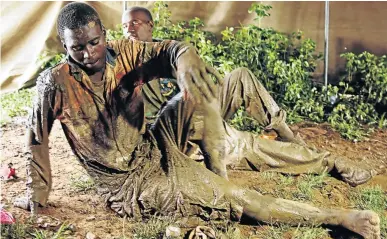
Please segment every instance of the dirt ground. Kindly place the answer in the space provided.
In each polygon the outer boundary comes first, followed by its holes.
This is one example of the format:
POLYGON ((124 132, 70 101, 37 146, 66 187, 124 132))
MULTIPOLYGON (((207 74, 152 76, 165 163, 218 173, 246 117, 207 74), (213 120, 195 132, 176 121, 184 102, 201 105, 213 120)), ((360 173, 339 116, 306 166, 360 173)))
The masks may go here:
MULTIPOLYGON (((77 178, 86 173, 85 172, 72 153, 58 122, 57 121, 50 136, 50 152, 53 180, 53 189, 49 199, 49 206, 41 210, 42 214, 49 215, 62 221, 75 225, 75 233, 68 238, 85 238, 86 233, 90 232, 101 238, 131 238, 130 221, 120 218, 103 206, 103 202, 93 191, 85 193, 77 192, 71 184, 71 178, 77 178)), ((375 167, 387 167, 387 131, 376 131, 365 141, 356 143, 344 140, 327 125, 322 124, 318 125, 314 124, 303 123, 291 127, 299 132, 304 140, 310 145, 330 151, 336 154, 345 156, 353 160, 363 160, 375 167)), ((26 118, 19 118, 1 129, 1 159, 2 167, 10 162, 14 164, 17 173, 20 178, 16 181, 2 182, 1 189, 1 204, 22 223, 28 216, 27 212, 12 206, 14 198, 24 195, 26 190, 25 182, 26 174, 24 158, 25 128, 26 118)), ((309 202, 319 206, 334 207, 344 207, 349 208, 353 207, 348 199, 350 193, 354 188, 341 181, 331 177, 327 177, 324 187, 316 191, 314 197, 309 202)), ((257 172, 237 171, 230 171, 230 180, 238 184, 255 189, 264 194, 287 197, 282 190, 287 187, 277 185, 280 179, 277 175, 271 178, 266 174, 257 172)), ((379 184, 387 193, 387 174, 380 175, 361 187, 379 184)), ((262 230, 261 226, 240 226, 245 231, 253 231, 262 230)), ((332 238, 344 238, 336 236, 332 233, 332 238)), ((292 190, 290 185, 288 191, 292 190)))

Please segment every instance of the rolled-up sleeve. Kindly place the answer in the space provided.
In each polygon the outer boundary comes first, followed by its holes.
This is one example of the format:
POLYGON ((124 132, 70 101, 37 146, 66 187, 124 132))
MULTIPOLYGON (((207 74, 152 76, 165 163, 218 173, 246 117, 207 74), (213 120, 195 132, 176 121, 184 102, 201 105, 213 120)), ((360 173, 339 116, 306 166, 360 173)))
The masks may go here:
POLYGON ((48 137, 56 117, 57 111, 55 105, 58 105, 59 96, 50 72, 47 71, 39 76, 37 80, 37 94, 35 98, 33 109, 30 115, 27 130, 27 151, 26 155, 27 177, 27 187, 29 199, 42 205, 46 205, 52 182, 49 155, 48 137))

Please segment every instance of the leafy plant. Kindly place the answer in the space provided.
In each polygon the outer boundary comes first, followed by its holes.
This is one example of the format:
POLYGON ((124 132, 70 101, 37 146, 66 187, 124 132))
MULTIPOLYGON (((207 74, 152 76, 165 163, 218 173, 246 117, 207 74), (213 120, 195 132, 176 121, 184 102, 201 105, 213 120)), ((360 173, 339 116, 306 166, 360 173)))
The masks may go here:
POLYGON ((109 41, 123 39, 124 37, 124 36, 122 28, 122 24, 117 24, 116 26, 116 30, 108 29, 106 31, 106 40, 109 41))
POLYGON ((15 92, 4 94, 0 96, 0 101, 1 117, 0 122, 1 126, 2 126, 11 121, 13 117, 21 116, 25 116, 32 107, 33 98, 35 95, 35 88, 30 89, 23 89, 15 92))
POLYGON ((255 133, 260 133, 262 129, 257 122, 257 121, 252 118, 248 116, 243 106, 234 114, 234 115, 228 122, 230 125, 239 130, 243 131, 247 131, 255 133))
POLYGON ((41 68, 44 69, 51 67, 53 67, 57 65, 65 60, 66 56, 64 53, 55 53, 47 51, 45 51, 40 55, 39 56, 37 61, 41 64, 41 68))

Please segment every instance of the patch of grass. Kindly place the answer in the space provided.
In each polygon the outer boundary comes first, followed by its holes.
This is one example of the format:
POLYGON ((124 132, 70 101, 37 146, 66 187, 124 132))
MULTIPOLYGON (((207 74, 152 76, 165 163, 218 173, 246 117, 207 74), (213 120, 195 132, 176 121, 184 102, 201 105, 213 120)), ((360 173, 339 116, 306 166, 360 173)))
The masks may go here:
POLYGON ((23 116, 27 115, 30 108, 32 108, 33 102, 33 97, 35 96, 36 92, 35 88, 31 88, 29 89, 25 89, 10 93, 4 94, 0 96, 0 101, 1 117, 0 122, 1 126, 11 121, 12 118, 18 116, 23 116))
POLYGON ((310 175, 302 175, 298 180, 297 186, 298 190, 292 195, 299 200, 311 200, 313 196, 313 189, 315 189, 322 188, 325 184, 325 180, 328 175, 325 171, 321 174, 317 175, 313 175, 309 174, 310 175))
POLYGON ((31 235, 33 239, 63 239, 68 238, 68 235, 66 233, 66 231, 70 230, 68 228, 68 224, 63 223, 59 229, 55 232, 47 230, 39 230, 35 229, 35 230, 31 235))
POLYGON ((328 231, 328 229, 320 228, 322 227, 298 227, 293 233, 292 239, 319 239, 328 238, 330 237, 328 231))
POLYGON ((27 236, 28 232, 30 229, 28 225, 22 224, 18 222, 14 223, 16 224, 6 225, 1 225, 1 238, 7 239, 20 238, 24 238, 27 236))
POLYGON ((225 222, 227 223, 218 224, 210 223, 210 225, 209 226, 214 229, 217 238, 228 239, 248 239, 252 238, 251 236, 247 236, 243 235, 237 225, 239 225, 237 223, 233 222, 225 222))
POLYGON ((351 201, 355 204, 356 208, 366 210, 364 209, 372 210, 376 212, 381 212, 387 209, 387 197, 384 192, 382 188, 378 185, 377 186, 365 187, 358 189, 351 193, 350 197, 351 201))
POLYGON ((379 185, 376 186, 364 187, 355 190, 355 191, 350 194, 350 199, 353 203, 357 209, 366 210, 372 210, 378 214, 380 218, 381 222, 381 232, 382 238, 387 238, 387 195, 379 185))
POLYGON ((270 194, 275 197, 277 198, 292 199, 292 196, 293 188, 290 186, 294 184, 295 180, 293 176, 284 175, 280 174, 277 174, 277 177, 274 179, 277 185, 276 187, 272 188, 269 193, 270 194))
POLYGON ((280 185, 284 186, 285 187, 290 185, 294 183, 294 181, 295 181, 293 176, 289 176, 283 175, 280 174, 279 181, 280 185))
POLYGON ((381 236, 381 238, 387 238, 387 217, 386 213, 383 214, 379 213, 380 218, 381 222, 380 220, 381 236))
POLYGON ((47 231, 34 229, 36 230, 32 233, 31 234, 31 235, 33 239, 48 239, 51 235, 49 234, 52 234, 47 231))
POLYGON ((283 239, 285 235, 285 233, 291 230, 291 226, 284 224, 279 224, 277 225, 268 227, 267 229, 260 231, 257 232, 257 234, 258 238, 273 239, 283 239))
POLYGON ((161 239, 165 233, 166 228, 170 225, 176 224, 175 223, 175 219, 176 218, 172 217, 152 216, 148 221, 144 223, 140 223, 134 227, 133 231, 134 239, 161 239))
POLYGON ((328 235, 328 230, 320 227, 311 226, 309 227, 298 226, 297 228, 284 224, 279 223, 281 224, 272 225, 266 229, 262 231, 257 231, 258 238, 273 239, 281 239, 285 238, 298 239, 317 239, 330 238, 329 233, 328 235))
POLYGON ((71 183, 70 186, 77 192, 87 192, 95 189, 95 182, 89 176, 85 175, 82 175, 78 177, 71 176, 70 179, 71 183))
POLYGON ((1 238, 8 239, 24 239, 28 238, 35 239, 65 239, 66 237, 66 233, 65 233, 68 229, 68 225, 66 224, 62 224, 61 226, 56 232, 54 231, 36 229, 30 224, 24 224, 17 222, 17 223, 9 225, 2 225, 1 228, 1 238))
POLYGON ((292 199, 293 185, 295 181, 294 177, 289 175, 282 175, 284 174, 268 171, 261 173, 262 178, 268 181, 277 183, 276 184, 276 185, 265 189, 264 187, 256 187, 255 190, 264 195, 268 194, 274 197, 279 198, 292 199))
POLYGON ((278 173, 267 171, 266 172, 262 172, 262 174, 261 174, 263 179, 268 180, 273 180, 278 173))
POLYGON ((61 226, 50 239, 64 239, 66 236, 66 231, 70 230, 69 229, 69 225, 64 223, 61 226))

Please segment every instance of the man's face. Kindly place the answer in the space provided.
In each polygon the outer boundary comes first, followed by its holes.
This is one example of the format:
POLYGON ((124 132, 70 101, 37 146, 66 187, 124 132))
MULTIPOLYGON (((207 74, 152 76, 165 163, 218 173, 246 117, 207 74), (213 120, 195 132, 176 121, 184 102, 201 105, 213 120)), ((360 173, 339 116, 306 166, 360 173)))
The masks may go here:
POLYGON ((142 41, 151 42, 152 38, 153 22, 149 20, 148 16, 143 12, 141 11, 133 11, 128 13, 127 13, 122 16, 123 32, 126 38, 129 39, 133 39, 142 41))
POLYGON ((91 20, 88 24, 77 29, 65 29, 64 33, 64 37, 63 41, 64 47, 73 60, 81 66, 88 74, 92 74, 101 71, 105 68, 106 46, 104 31, 102 31, 101 26, 97 23, 91 20))

